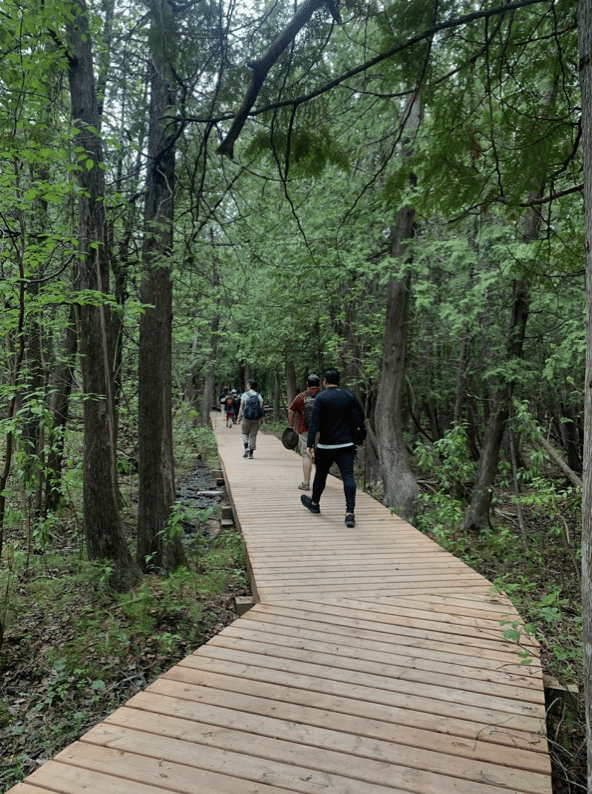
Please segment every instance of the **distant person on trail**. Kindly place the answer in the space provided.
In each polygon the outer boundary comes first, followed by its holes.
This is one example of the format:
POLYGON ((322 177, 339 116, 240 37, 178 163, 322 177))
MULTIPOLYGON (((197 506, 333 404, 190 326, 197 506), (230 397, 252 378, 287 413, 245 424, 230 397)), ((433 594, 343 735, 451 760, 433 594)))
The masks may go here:
POLYGON ((298 435, 300 453, 302 457, 303 475, 303 482, 297 487, 301 490, 310 490, 310 479, 312 471, 312 461, 308 454, 307 445, 308 428, 315 399, 320 392, 320 379, 318 375, 310 373, 307 378, 307 387, 305 391, 297 394, 288 409, 288 421, 290 426, 298 435))
POLYGON ((263 397, 257 392, 257 383, 252 380, 247 382, 247 391, 242 394, 238 417, 238 421, 242 421, 241 425, 242 439, 244 446, 244 450, 243 458, 253 459, 253 453, 256 448, 256 438, 260 425, 263 424, 264 411, 263 406, 263 397))
POLYGON ((225 396, 223 402, 223 409, 225 413, 226 421, 226 427, 231 427, 234 423, 234 395, 229 391, 225 396))
POLYGON ((316 463, 316 469, 311 496, 301 495, 301 503, 315 514, 320 513, 320 501, 331 465, 336 463, 341 473, 346 503, 345 525, 349 528, 355 527, 355 508, 356 486, 354 475, 354 462, 356 451, 356 443, 362 443, 365 434, 364 425, 364 411, 362 405, 352 392, 339 387, 340 375, 337 369, 332 368, 324 371, 322 376, 324 389, 315 399, 311 419, 308 427, 307 450, 310 460, 316 463), (315 440, 317 432, 321 435, 315 449, 315 440))
POLYGON ((233 407, 234 411, 233 418, 233 424, 237 424, 237 418, 239 413, 241 401, 241 397, 238 393, 236 389, 232 388, 233 402, 233 407))

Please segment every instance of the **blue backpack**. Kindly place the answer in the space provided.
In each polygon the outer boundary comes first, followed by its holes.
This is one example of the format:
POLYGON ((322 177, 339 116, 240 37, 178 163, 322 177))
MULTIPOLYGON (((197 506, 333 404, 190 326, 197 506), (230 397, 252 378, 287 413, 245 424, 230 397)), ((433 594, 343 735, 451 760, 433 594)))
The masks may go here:
POLYGON ((243 418, 250 420, 254 420, 261 419, 264 414, 263 408, 259 399, 260 395, 256 393, 257 394, 248 396, 243 409, 243 418))

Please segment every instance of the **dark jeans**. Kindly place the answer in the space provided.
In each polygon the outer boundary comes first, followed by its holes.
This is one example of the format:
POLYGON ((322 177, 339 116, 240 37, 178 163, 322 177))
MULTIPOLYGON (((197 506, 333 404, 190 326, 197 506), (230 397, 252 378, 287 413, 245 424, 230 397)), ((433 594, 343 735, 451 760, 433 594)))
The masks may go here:
POLYGON ((316 471, 313 483, 312 494, 312 501, 317 505, 325 487, 330 467, 333 463, 337 464, 342 477, 346 503, 346 513, 354 513, 355 509, 356 484, 354 474, 355 447, 353 445, 348 447, 335 449, 315 449, 315 456, 316 471))

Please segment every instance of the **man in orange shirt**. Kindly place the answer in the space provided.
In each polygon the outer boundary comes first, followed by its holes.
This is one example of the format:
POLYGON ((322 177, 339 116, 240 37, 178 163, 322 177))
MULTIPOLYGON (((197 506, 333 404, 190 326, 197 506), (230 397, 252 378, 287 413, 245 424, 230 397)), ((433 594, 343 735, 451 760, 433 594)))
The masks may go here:
POLYGON ((320 379, 318 375, 310 373, 307 378, 307 387, 305 391, 298 394, 294 399, 288 409, 288 421, 293 430, 298 434, 300 454, 302 458, 303 474, 303 482, 297 487, 301 490, 310 490, 310 480, 312 469, 312 461, 307 452, 307 440, 308 426, 315 397, 320 392, 320 379))

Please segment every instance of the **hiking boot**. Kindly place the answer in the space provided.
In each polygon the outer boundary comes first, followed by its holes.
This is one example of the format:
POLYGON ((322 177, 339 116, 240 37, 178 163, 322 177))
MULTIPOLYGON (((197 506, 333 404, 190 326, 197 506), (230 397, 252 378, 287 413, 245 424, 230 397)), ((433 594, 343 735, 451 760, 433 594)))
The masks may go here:
POLYGON ((355 517, 353 513, 351 514, 346 514, 345 519, 345 523, 346 527, 350 528, 354 528, 355 526, 355 517))
POLYGON ((320 505, 314 505, 312 502, 312 498, 303 494, 301 497, 301 503, 314 514, 320 514, 320 505))
POLYGON ((249 450, 248 457, 249 459, 253 459, 253 450, 249 450))
POLYGON ((248 458, 249 456, 249 450, 247 449, 245 449, 245 451, 243 455, 243 458, 248 458))

